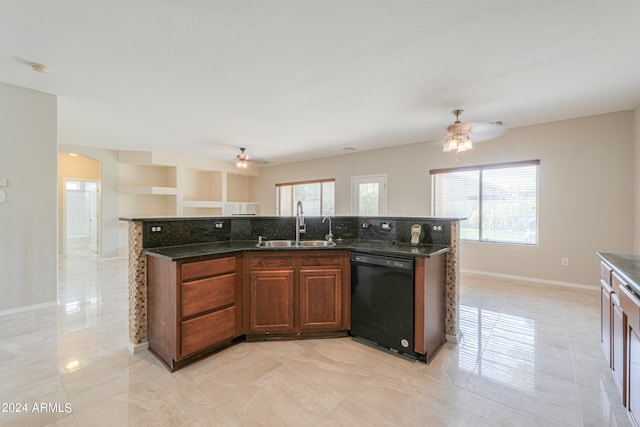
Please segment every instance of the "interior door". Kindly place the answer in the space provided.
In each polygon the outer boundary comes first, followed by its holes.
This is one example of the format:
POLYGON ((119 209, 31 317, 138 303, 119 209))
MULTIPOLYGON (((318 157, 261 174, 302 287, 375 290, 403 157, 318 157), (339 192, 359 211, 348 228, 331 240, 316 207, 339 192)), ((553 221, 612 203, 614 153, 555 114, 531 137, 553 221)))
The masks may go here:
POLYGON ((99 212, 99 186, 98 182, 88 181, 85 184, 89 202, 89 248, 93 253, 98 253, 98 241, 99 243, 98 234, 99 212))
POLYGON ((352 177, 352 215, 361 216, 382 216, 386 215, 387 194, 386 189, 386 184, 387 178, 386 174, 375 175, 359 176, 352 177))

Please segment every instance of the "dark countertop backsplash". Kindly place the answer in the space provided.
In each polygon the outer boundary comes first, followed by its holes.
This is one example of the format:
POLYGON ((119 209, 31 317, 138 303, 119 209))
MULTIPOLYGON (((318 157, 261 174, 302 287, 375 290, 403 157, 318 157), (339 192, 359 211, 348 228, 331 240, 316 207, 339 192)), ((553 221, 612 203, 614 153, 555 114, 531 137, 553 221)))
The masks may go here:
MULTIPOLYGON (((275 217, 243 216, 239 217, 175 218, 154 218, 126 219, 130 221, 139 221, 143 223, 143 245, 144 249, 191 244, 231 241, 257 241, 259 235, 268 240, 295 240, 295 217, 275 217)), ((451 242, 451 221, 455 221, 459 218, 399 217, 369 217, 337 216, 331 218, 334 239, 393 242, 398 243, 410 243, 412 225, 419 224, 423 230, 420 239, 420 244, 444 245, 449 246, 451 242)), ((322 217, 304 216, 307 232, 301 235, 301 240, 322 240, 329 231, 329 222, 322 223, 322 217)))

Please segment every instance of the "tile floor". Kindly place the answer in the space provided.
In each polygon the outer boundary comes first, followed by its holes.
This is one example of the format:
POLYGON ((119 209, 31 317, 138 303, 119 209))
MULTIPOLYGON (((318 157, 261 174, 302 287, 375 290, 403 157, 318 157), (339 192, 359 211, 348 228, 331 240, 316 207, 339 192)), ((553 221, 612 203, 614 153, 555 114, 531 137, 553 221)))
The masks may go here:
POLYGON ((462 341, 457 345, 447 344, 430 365, 406 360, 355 342, 348 338, 239 344, 170 375, 147 351, 131 356, 124 347, 127 342, 127 264, 125 260, 98 260, 93 256, 81 254, 60 259, 59 306, 0 317, 0 401, 7 410, 16 409, 15 404, 27 405, 27 412, 0 412, 0 425, 31 426, 57 425, 64 426, 288 426, 552 426, 625 426, 630 425, 599 347, 599 296, 598 292, 463 276, 461 314, 462 341))

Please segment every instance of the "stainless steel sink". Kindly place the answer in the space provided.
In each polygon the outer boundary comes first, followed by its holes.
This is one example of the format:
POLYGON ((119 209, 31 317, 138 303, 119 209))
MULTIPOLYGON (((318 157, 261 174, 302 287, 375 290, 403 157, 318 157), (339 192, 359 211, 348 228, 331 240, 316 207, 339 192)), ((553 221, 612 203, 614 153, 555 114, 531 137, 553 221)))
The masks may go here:
POLYGON ((295 240, 269 240, 257 244, 256 247, 261 248, 285 248, 289 247, 293 248, 298 247, 334 247, 336 243, 322 240, 313 240, 299 241, 297 246, 295 240))
POLYGON ((333 242, 322 240, 306 240, 304 241, 300 241, 299 244, 300 247, 331 247, 335 246, 335 243, 333 242))
POLYGON ((286 247, 293 247, 297 246, 295 240, 271 240, 267 241, 264 241, 256 245, 257 247, 264 248, 286 247))

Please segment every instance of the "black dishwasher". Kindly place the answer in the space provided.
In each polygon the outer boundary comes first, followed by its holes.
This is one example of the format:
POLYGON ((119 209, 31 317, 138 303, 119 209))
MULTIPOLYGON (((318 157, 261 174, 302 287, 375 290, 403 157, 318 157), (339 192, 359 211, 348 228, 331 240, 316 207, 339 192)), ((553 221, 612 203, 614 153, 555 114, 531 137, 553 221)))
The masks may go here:
POLYGON ((364 340, 381 346, 392 351, 416 358, 420 356, 414 352, 414 259, 351 252, 351 277, 352 281, 351 298, 351 335, 358 339, 364 340))

